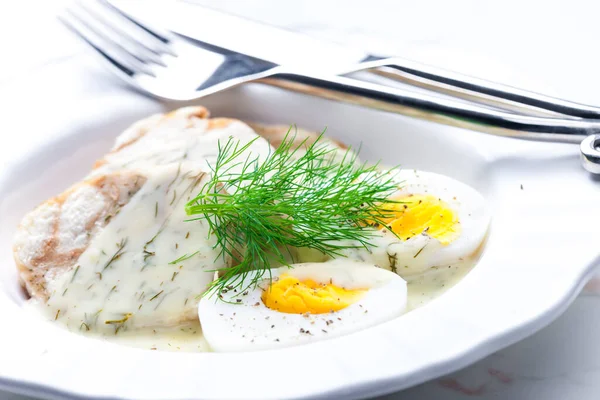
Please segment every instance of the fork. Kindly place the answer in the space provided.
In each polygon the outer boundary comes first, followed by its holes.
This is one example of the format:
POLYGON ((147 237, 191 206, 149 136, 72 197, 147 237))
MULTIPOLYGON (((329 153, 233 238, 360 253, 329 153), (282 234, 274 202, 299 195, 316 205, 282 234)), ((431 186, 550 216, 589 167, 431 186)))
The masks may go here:
MULTIPOLYGON (((97 0, 93 10, 89 2, 77 1, 59 17, 62 23, 94 49, 96 54, 109 64, 115 74, 141 92, 163 99, 187 101, 200 98, 244 83, 257 82, 311 95, 402 114, 482 132, 525 139, 572 143, 580 143, 585 168, 594 173, 600 173, 600 120, 565 117, 544 117, 524 115, 479 104, 462 102, 457 100, 358 80, 343 76, 320 76, 305 73, 182 35, 150 27, 104 0, 97 0)), ((379 59, 354 65, 346 73, 386 65, 386 60, 379 59)))

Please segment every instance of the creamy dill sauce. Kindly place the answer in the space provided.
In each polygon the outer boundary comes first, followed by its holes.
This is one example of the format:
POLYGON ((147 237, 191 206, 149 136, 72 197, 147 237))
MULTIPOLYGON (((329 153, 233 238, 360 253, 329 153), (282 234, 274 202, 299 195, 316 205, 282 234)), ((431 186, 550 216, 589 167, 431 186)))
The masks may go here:
POLYGON ((194 323, 187 324, 174 329, 157 329, 151 330, 147 329, 135 331, 130 331, 118 335, 102 336, 98 339, 109 341, 118 344, 132 347, 160 351, 183 352, 211 352, 210 347, 202 335, 199 322, 195 321, 194 323))
POLYGON ((208 227, 202 220, 187 224, 184 205, 196 192, 206 178, 206 174, 182 173, 177 165, 158 168, 140 190, 120 212, 92 242, 79 259, 75 269, 50 282, 51 296, 46 304, 47 312, 71 330, 90 331, 113 334, 136 328, 171 325, 196 319, 196 297, 203 292, 213 277, 212 269, 225 267, 226 263, 213 248, 215 243, 208 238, 208 227), (194 254, 189 258, 174 263, 180 257, 194 254))
MULTIPOLYGON (((116 334, 112 332, 101 333, 89 331, 84 333, 89 337, 110 342, 121 345, 151 350, 177 352, 208 352, 212 350, 203 338, 199 322, 195 320, 172 328, 140 328, 124 330, 116 334)), ((461 280, 475 265, 477 257, 473 257, 449 267, 433 270, 427 273, 408 279, 408 296, 407 311, 411 311, 425 305, 443 294, 461 280)), ((196 305, 193 310, 196 312, 196 305)))
MULTIPOLYGON (((161 336, 161 342, 179 342, 182 335, 192 339, 194 350, 205 350, 206 346, 198 333, 197 310, 198 297, 214 278, 214 270, 227 266, 228 262, 220 257, 213 238, 209 238, 207 224, 202 221, 186 222, 185 204, 198 193, 208 177, 209 165, 214 165, 221 146, 231 139, 244 144, 256 139, 238 161, 245 161, 248 153, 262 158, 272 150, 270 145, 244 123, 227 120, 222 126, 209 128, 209 120, 199 119, 164 118, 150 135, 138 137, 126 134, 119 140, 124 147, 106 156, 104 162, 89 175, 94 176, 125 170, 137 172, 147 179, 139 191, 110 220, 99 234, 94 237, 72 270, 48 281, 49 300, 39 307, 47 318, 64 325, 67 329, 93 335, 99 335, 126 342, 134 336, 144 343, 153 343, 156 336, 161 336), (126 144, 134 139, 134 145, 126 144)), ((235 174, 241 166, 231 169, 235 174)))
POLYGON ((430 271, 407 279, 408 294, 407 311, 410 311, 425 305, 441 295, 456 284, 472 269, 476 262, 476 257, 472 257, 452 265, 430 271))
POLYGON ((194 118, 192 123, 184 119, 170 118, 152 129, 152 133, 141 137, 133 145, 125 146, 128 140, 127 136, 120 138, 118 142, 125 142, 117 152, 107 154, 105 158, 106 163, 93 171, 91 176, 127 169, 152 174, 157 166, 172 165, 177 165, 183 162, 188 166, 184 169, 195 171, 209 171, 209 165, 215 165, 219 151, 219 143, 224 146, 230 138, 243 144, 255 140, 247 150, 255 156, 264 156, 272 149, 267 141, 259 136, 248 126, 238 121, 231 121, 221 128, 210 128, 208 120, 194 118))

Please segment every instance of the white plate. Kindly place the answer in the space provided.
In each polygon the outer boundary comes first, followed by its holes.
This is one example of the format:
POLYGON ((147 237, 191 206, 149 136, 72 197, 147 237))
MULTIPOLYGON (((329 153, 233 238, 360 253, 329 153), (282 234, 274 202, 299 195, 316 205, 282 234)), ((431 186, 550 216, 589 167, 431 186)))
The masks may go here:
MULTIPOLYGON (((204 102, 214 114, 269 122, 292 123, 319 130, 327 125, 329 134, 351 144, 363 143, 362 157, 442 173, 463 181, 479 189, 488 198, 493 214, 491 233, 481 261, 465 279, 438 300, 388 323, 344 337, 303 346, 259 353, 205 354, 153 352, 96 341, 66 332, 23 312, 24 297, 18 286, 10 248, 16 224, 29 209, 82 177, 96 159, 108 149, 114 137, 130 123, 162 106, 117 88, 108 90, 87 80, 86 86, 76 88, 61 104, 79 105, 76 112, 46 104, 34 110, 14 103, 11 131, 15 138, 43 122, 50 131, 71 118, 70 126, 51 138, 41 132, 15 143, 15 151, 27 151, 17 160, 12 159, 0 173, 0 339, 0 387, 44 397, 92 397, 133 399, 330 398, 359 398, 392 392, 456 370, 543 327, 567 307, 598 261, 597 228, 600 224, 600 184, 585 173, 580 166, 577 146, 532 143, 494 137, 255 86, 214 96, 204 102), (111 105, 108 116, 102 104, 111 105)), ((56 83, 45 81, 46 87, 81 84, 76 71, 65 68, 51 76, 56 83)))

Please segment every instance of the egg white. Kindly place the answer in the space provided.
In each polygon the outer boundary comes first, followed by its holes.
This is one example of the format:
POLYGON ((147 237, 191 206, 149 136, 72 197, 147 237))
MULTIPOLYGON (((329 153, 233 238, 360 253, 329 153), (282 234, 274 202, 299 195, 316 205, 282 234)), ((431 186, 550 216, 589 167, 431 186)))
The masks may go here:
MULTIPOLYGON (((204 337, 214 351, 223 352, 257 350, 284 347, 331 338, 360 330, 386 321, 401 315, 405 310, 407 302, 407 283, 397 275, 372 265, 344 260, 335 260, 325 263, 295 264, 293 268, 283 267, 271 270, 273 279, 285 273, 301 280, 311 279, 318 283, 330 283, 346 289, 369 289, 362 298, 340 311, 321 314, 300 314, 284 313, 267 308, 262 301, 261 296, 267 281, 252 290, 242 293, 231 290, 224 294, 222 300, 216 297, 204 298, 200 301, 198 311, 204 337)), ((253 279, 251 274, 245 279, 253 279)))
MULTIPOLYGON (((483 197, 479 192, 467 185, 444 175, 414 170, 400 170, 396 176, 400 189, 390 197, 392 198, 409 195, 429 195, 441 199, 458 215, 461 231, 459 237, 446 245, 425 233, 417 235, 405 241, 397 238, 391 231, 374 229, 373 237, 370 241, 373 246, 367 249, 363 247, 343 249, 340 256, 353 260, 374 264, 408 278, 434 269, 447 267, 473 255, 485 239, 490 221, 490 217, 483 197)), ((300 249, 298 254, 300 262, 327 261, 328 257, 313 250, 300 249)), ((359 244, 340 240, 340 244, 359 244)))

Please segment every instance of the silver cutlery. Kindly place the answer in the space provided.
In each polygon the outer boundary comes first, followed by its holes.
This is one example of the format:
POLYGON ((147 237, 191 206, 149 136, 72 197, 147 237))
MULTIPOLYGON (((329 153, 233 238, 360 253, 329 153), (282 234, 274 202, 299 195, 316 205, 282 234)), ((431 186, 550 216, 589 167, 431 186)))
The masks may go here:
MULTIPOLYGON (((177 1, 153 9, 155 15, 161 15, 161 23, 173 31, 189 37, 199 38, 203 41, 275 63, 280 65, 312 68, 322 74, 342 74, 351 66, 352 70, 356 69, 355 64, 361 63, 363 68, 373 67, 368 71, 414 86, 422 87, 441 93, 449 93, 453 96, 502 108, 514 109, 522 114, 532 114, 542 110, 583 118, 600 118, 600 108, 567 101, 476 78, 398 57, 383 57, 367 53, 358 49, 316 39, 306 35, 247 19, 199 5, 192 1, 177 1)), ((142 7, 131 7, 136 3, 126 2, 116 2, 121 9, 133 15, 143 14, 149 8, 147 3, 142 7)), ((547 111, 539 114, 548 116, 547 111)))
POLYGON ((76 2, 59 17, 64 24, 94 49, 119 77, 143 93, 169 100, 192 100, 248 82, 259 82, 303 93, 416 117, 446 124, 499 135, 535 140, 574 143, 580 143, 584 166, 589 172, 600 173, 600 120, 585 118, 600 115, 597 109, 478 80, 434 69, 415 68, 398 59, 373 58, 348 68, 345 73, 383 66, 395 69, 416 79, 424 79, 444 85, 481 93, 517 103, 575 116, 559 117, 542 117, 512 112, 477 103, 467 103, 454 99, 366 82, 342 76, 324 76, 308 73, 182 35, 152 28, 104 0, 99 0, 93 3, 102 8, 101 12, 90 7, 90 2, 76 2))

